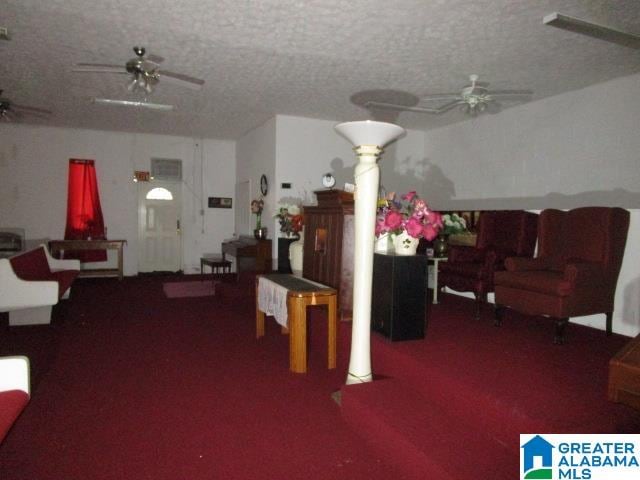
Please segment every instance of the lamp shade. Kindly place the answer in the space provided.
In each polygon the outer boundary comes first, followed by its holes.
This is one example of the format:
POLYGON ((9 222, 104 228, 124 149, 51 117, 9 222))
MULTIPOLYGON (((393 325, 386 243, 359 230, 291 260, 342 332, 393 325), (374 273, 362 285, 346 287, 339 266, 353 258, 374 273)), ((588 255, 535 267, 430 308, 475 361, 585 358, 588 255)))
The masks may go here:
POLYGON ((355 146, 370 145, 378 146, 380 149, 390 142, 400 137, 406 133, 405 129, 397 125, 389 123, 367 120, 361 121, 346 122, 339 124, 334 127, 336 131, 355 146))

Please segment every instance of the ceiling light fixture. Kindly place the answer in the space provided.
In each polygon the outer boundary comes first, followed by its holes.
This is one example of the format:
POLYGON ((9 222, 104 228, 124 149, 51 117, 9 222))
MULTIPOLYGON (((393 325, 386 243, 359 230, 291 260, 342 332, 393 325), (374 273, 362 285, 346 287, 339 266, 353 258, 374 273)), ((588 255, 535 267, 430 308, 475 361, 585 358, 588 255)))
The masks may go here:
POLYGON ((102 98, 92 98, 91 100, 93 103, 111 105, 132 107, 145 108, 155 110, 168 111, 172 111, 175 107, 172 105, 152 103, 141 101, 118 100, 102 98))
POLYGON ((0 27, 0 40, 6 40, 6 41, 10 40, 10 38, 8 30, 6 27, 0 27))
POLYGON ((566 15, 555 12, 548 15, 543 18, 543 24, 555 27, 614 43, 634 49, 640 49, 640 35, 623 32, 619 30, 566 15))

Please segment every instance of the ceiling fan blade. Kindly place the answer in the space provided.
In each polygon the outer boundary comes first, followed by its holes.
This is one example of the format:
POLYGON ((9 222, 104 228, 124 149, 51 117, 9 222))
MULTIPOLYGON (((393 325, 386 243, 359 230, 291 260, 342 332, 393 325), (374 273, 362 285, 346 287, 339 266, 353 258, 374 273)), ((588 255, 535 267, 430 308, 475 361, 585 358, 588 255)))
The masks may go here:
POLYGON ((157 55, 151 54, 147 54, 144 58, 149 61, 155 64, 159 64, 163 62, 164 62, 165 59, 162 57, 157 55))
POLYGON ((421 101, 436 101, 460 99, 461 97, 462 96, 458 93, 446 93, 442 94, 432 94, 421 97, 421 101))
POLYGON ((555 12, 548 15, 543 18, 543 24, 552 26, 606 41, 634 49, 640 49, 640 35, 625 32, 602 25, 582 20, 577 18, 555 12))
POLYGON ((459 105, 466 103, 462 100, 457 100, 443 105, 438 108, 437 111, 438 114, 447 112, 448 111, 454 108, 459 105))
POLYGON ((77 72, 84 72, 107 73, 115 73, 126 74, 128 73, 125 68, 121 65, 102 64, 84 63, 76 63, 72 69, 72 71, 77 72))
POLYGON ((485 96, 485 100, 490 102, 498 100, 508 102, 528 101, 531 100, 531 95, 527 94, 499 94, 497 95, 491 94, 485 96))
POLYGON ((12 104, 11 107, 14 110, 19 110, 25 113, 34 114, 48 115, 52 115, 54 113, 53 112, 45 109, 27 106, 20 105, 16 104, 12 104))
POLYGON ((197 90, 200 90, 202 86, 205 82, 204 80, 178 73, 162 70, 157 72, 159 73, 161 80, 165 79, 167 83, 171 83, 182 86, 190 88, 197 90))
POLYGON ((487 93, 490 97, 501 96, 517 95, 520 96, 529 96, 533 95, 534 92, 531 90, 494 90, 496 91, 491 91, 487 93))
POLYGON ((121 106, 135 107, 151 109, 153 110, 170 111, 174 109, 174 105, 161 104, 138 101, 119 100, 102 98, 91 98, 93 103, 110 105, 121 106))
POLYGON ((142 63, 142 67, 145 71, 150 72, 157 70, 160 66, 159 63, 154 62, 147 59, 144 59, 142 63))
POLYGON ((408 111, 422 113, 430 113, 434 114, 441 113, 436 109, 426 107, 410 106, 389 103, 373 101, 369 101, 364 104, 365 109, 370 107, 387 109, 403 111, 408 111))

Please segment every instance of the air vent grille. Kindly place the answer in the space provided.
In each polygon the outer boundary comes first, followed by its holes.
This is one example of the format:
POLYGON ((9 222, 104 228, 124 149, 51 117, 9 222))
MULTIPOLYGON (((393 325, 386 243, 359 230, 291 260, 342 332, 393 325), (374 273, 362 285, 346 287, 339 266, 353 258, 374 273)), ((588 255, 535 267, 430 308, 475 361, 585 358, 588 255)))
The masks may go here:
POLYGON ((182 161, 178 159, 173 159, 151 158, 151 175, 155 180, 182 181, 182 161))

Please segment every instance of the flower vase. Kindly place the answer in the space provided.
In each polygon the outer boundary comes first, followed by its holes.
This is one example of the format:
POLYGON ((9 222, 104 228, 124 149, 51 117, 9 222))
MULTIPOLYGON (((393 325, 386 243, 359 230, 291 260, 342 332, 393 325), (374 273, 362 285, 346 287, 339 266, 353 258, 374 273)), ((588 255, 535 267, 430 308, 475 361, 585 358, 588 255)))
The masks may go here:
POLYGON ((391 237, 389 233, 384 233, 375 238, 374 251, 377 253, 381 253, 385 254, 389 252, 390 248, 390 243, 391 237))
POLYGON ((265 227, 261 227, 254 229, 254 237, 259 240, 268 238, 267 237, 268 229, 265 227))
POLYGON ((293 274, 298 276, 302 276, 303 262, 303 255, 304 239, 302 231, 298 236, 298 240, 291 243, 289 250, 289 255, 290 263, 293 274))
POLYGON ((435 239, 433 244, 434 252, 434 256, 439 258, 446 257, 448 253, 448 240, 446 235, 441 234, 435 239))
POLYGON ((418 238, 411 237, 405 230, 401 233, 393 236, 393 242, 395 253, 398 255, 415 255, 416 253, 419 242, 418 238))

